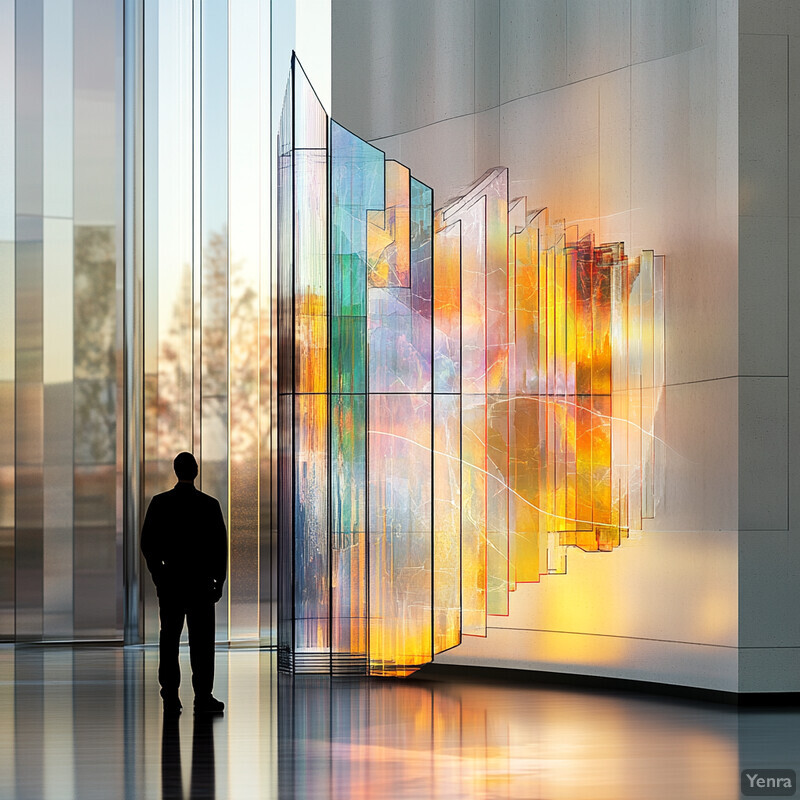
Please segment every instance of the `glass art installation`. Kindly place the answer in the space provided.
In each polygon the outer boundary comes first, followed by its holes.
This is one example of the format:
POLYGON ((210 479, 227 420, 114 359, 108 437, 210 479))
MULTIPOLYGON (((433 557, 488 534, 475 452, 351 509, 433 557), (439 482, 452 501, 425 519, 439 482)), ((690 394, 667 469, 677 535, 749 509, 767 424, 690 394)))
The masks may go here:
POLYGON ((595 243, 592 234, 548 220, 547 209, 527 210, 525 197, 509 201, 507 169, 499 167, 487 172, 462 195, 434 212, 433 191, 400 165, 329 118, 295 58, 281 118, 278 146, 279 394, 279 666, 283 671, 406 676, 468 635, 486 636, 487 616, 509 614, 509 595, 518 584, 565 572, 567 548, 609 552, 653 514, 663 471, 657 452, 664 386, 664 257, 648 251, 629 259, 622 243, 595 243))

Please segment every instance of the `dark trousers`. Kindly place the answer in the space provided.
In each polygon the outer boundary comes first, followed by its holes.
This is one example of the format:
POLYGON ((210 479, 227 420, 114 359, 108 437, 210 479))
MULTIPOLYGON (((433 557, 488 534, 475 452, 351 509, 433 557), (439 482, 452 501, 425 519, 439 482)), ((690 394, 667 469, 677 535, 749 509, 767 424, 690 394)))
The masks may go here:
POLYGON ((196 696, 204 697, 212 693, 215 663, 215 606, 212 601, 190 602, 169 598, 159 598, 160 621, 159 660, 158 675, 162 697, 177 694, 181 679, 179 660, 179 645, 185 619, 188 626, 193 689, 196 696))

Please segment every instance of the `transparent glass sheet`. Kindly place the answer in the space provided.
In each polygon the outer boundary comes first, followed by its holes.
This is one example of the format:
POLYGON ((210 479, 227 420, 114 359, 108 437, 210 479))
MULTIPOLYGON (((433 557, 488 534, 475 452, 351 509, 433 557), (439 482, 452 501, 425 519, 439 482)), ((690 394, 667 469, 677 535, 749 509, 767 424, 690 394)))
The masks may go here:
POLYGON ((28 169, 18 171, 15 188, 16 236, 15 267, 16 312, 15 317, 15 541, 16 639, 39 639, 42 634, 43 503, 42 424, 43 402, 42 367, 42 249, 43 245, 42 188, 42 4, 17 4, 15 18, 17 42, 15 67, 17 120, 15 150, 17 165, 29 165, 28 169))
POLYGON ((294 218, 295 366, 295 382, 298 393, 327 391, 328 326, 327 264, 327 204, 327 116, 299 64, 294 73, 294 187, 295 197, 294 218))
MULTIPOLYGON (((241 357, 242 350, 252 350, 250 336, 239 345, 229 333, 229 285, 241 297, 243 280, 229 278, 231 259, 229 206, 236 193, 233 186, 229 195, 229 129, 228 118, 229 48, 228 10, 224 4, 205 3, 194 12, 200 15, 201 43, 200 53, 201 81, 193 90, 199 95, 203 139, 200 155, 201 196, 204 200, 200 207, 199 248, 193 271, 193 299, 195 312, 193 368, 193 438, 199 445, 200 489, 219 500, 229 531, 232 548, 228 580, 217 613, 218 638, 229 639, 226 611, 236 582, 233 552, 236 548, 231 511, 236 505, 230 492, 237 484, 229 470, 228 441, 232 440, 228 412, 232 394, 229 383, 230 356, 234 346, 241 357)), ((247 405, 248 399, 238 392, 236 408, 230 415, 231 421, 244 417, 250 433, 254 432, 253 411, 247 405)), ((247 532, 237 523, 236 539, 241 532, 247 539, 247 532)))
MULTIPOLYGON (((271 525, 275 452, 271 450, 274 428, 272 345, 273 300, 269 242, 271 122, 264 94, 264 39, 270 36, 261 3, 161 3, 145 0, 143 41, 144 228, 144 501, 175 483, 171 461, 179 450, 193 451, 200 465, 199 488, 219 499, 229 530, 230 566, 225 595, 217 607, 217 637, 223 640, 254 640, 272 636, 271 525)), ((157 630, 156 601, 149 579, 144 580, 146 637, 152 641, 157 630)), ((278 181, 288 169, 290 210, 292 159, 282 159, 278 181)), ((293 302, 292 274, 284 278, 283 297, 293 302)), ((294 339, 292 313, 282 339, 294 339)), ((291 233, 284 247, 293 248, 291 233)))
POLYGON ((654 255, 654 302, 652 343, 654 358, 654 373, 653 422, 650 435, 652 439, 654 468, 653 469, 653 502, 652 506, 653 516, 656 514, 658 505, 664 497, 666 477, 665 473, 666 459, 665 447, 666 435, 666 400, 665 315, 665 255, 654 255))
MULTIPOLYGON (((166 4, 146 0, 144 12, 145 42, 144 134, 144 433, 144 509, 153 495, 171 488, 175 481, 171 462, 179 451, 194 451, 194 364, 193 176, 193 118, 192 114, 193 40, 190 9, 180 3, 166 4)), ((158 635, 158 603, 149 575, 143 580, 145 638, 154 642, 158 635)), ((227 510, 226 495, 220 498, 224 514, 227 510)), ((197 453, 199 463, 203 466, 203 453, 197 453)), ((209 470, 209 481, 214 481, 213 470, 209 470)))
POLYGON ((431 189, 410 178, 408 170, 395 162, 389 160, 386 164, 386 212, 369 212, 368 237, 368 306, 369 392, 409 392, 430 391, 431 377, 431 216, 431 189))
POLYGON ((642 449, 642 364, 643 358, 642 335, 642 314, 640 270, 640 259, 632 259, 628 266, 629 299, 628 304, 628 357, 627 402, 629 426, 628 445, 629 484, 628 507, 630 528, 641 529, 642 521, 642 476, 641 471, 642 449))
POLYGON ((279 411, 278 428, 279 470, 279 659, 282 669, 306 671, 328 670, 331 663, 331 586, 339 577, 332 574, 330 490, 331 486, 330 417, 342 417, 331 409, 328 376, 329 295, 328 290, 328 118, 295 58, 283 108, 278 145, 278 163, 279 411))
POLYGON ((488 479, 486 381, 486 200, 482 195, 464 202, 456 217, 449 215, 446 220, 459 219, 461 228, 461 375, 462 415, 461 535, 462 539, 461 567, 462 571, 462 631, 468 634, 485 635, 487 606, 487 543, 486 530, 488 479))
POLYGON ((276 392, 277 296, 274 237, 275 180, 274 171, 274 126, 272 116, 273 103, 272 90, 262 92, 261 88, 272 84, 272 19, 265 2, 250 4, 251 23, 258 26, 259 38, 257 43, 259 80, 257 98, 260 111, 258 205, 260 209, 259 231, 261 255, 259 273, 260 292, 259 305, 259 440, 258 465, 259 497, 259 556, 260 568, 258 605, 260 612, 259 626, 261 646, 276 647, 277 575, 277 402, 276 392))
POLYGON ((118 585, 116 531, 116 384, 115 346, 116 250, 113 228, 87 225, 76 226, 74 233, 74 359, 74 461, 74 511, 75 629, 86 636, 104 638, 113 636, 121 627, 116 600, 118 585))
POLYGON ((466 634, 485 635, 486 625, 486 585, 487 581, 486 500, 488 484, 486 433, 486 404, 484 396, 463 394, 461 400, 462 405, 461 456, 461 531, 462 631, 466 634))
POLYGON ((73 452, 74 448, 73 403, 73 22, 72 2, 59 4, 45 4, 43 10, 43 120, 43 287, 44 473, 43 478, 44 524, 43 541, 43 638, 73 638, 73 560, 73 452))
MULTIPOLYGON (((487 613, 507 614, 509 585, 508 492, 508 451, 509 429, 508 378, 509 331, 507 170, 497 169, 488 172, 464 195, 443 211, 442 223, 461 222, 461 310, 462 474, 462 596, 464 633, 485 635, 487 613)), ((455 249, 445 239, 441 226, 437 234, 446 253, 455 249)))
POLYGON ((375 287, 402 287, 410 290, 410 249, 411 245, 410 236, 410 173, 408 168, 395 161, 388 160, 385 164, 385 208, 369 215, 368 254, 368 265, 369 285, 375 287))
POLYGON ((367 650, 367 626, 368 612, 367 585, 366 497, 367 493, 366 446, 366 398, 364 394, 352 395, 332 395, 331 417, 331 599, 332 651, 341 658, 345 656, 365 661, 367 650))
POLYGON ((434 354, 433 358, 434 374, 434 391, 444 393, 459 393, 461 386, 461 222, 457 221, 451 225, 444 226, 440 213, 436 215, 434 244, 434 354))
POLYGON ((293 504, 294 512, 294 625, 295 650, 297 654, 326 652, 329 647, 329 606, 330 598, 328 505, 328 398, 324 394, 296 395, 294 410, 295 419, 294 494, 293 504))
POLYGON ((15 530, 16 639, 38 639, 42 636, 43 498, 42 445, 43 387, 41 381, 42 341, 42 219, 17 215, 15 284, 17 301, 15 320, 16 324, 15 395, 16 418, 15 433, 15 530))
POLYGON ((14 635, 14 515, 15 469, 14 447, 15 431, 14 395, 14 330, 15 320, 13 306, 15 296, 14 283, 14 243, 0 240, 0 640, 11 640, 14 635))
POLYGON ((0 4, 0 188, 0 288, 0 641, 12 640, 14 636, 14 600, 15 594, 14 531, 15 458, 14 453, 15 425, 14 388, 15 334, 15 194, 15 14, 15 3, 7 1, 0 4))
POLYGON ((372 674, 400 675, 432 659, 432 502, 431 395, 405 394, 373 394, 369 400, 369 530, 370 670, 372 674))
POLYGON ((410 250, 411 265, 410 269, 411 307, 411 345, 415 355, 418 372, 414 384, 424 390, 431 391, 433 334, 432 321, 432 252, 433 194, 432 189, 411 177, 410 250))
POLYGON ((592 270, 592 357, 591 380, 592 402, 592 516, 598 541, 598 549, 609 549, 611 544, 609 537, 614 535, 613 526, 611 458, 611 298, 613 267, 616 257, 615 248, 610 245, 602 245, 597 249, 592 270))
POLYGON ((255 23, 252 3, 230 3, 228 10, 229 30, 213 28, 214 35, 228 40, 228 64, 230 85, 236 88, 228 96, 228 219, 230 267, 228 284, 229 308, 229 451, 230 479, 228 616, 230 638, 241 641, 260 639, 259 618, 259 537, 261 532, 259 494, 259 376, 260 272, 262 268, 260 217, 260 172, 253 166, 259 164, 261 147, 260 106, 252 100, 260 95, 259 54, 259 27, 255 23))
POLYGON ((277 148, 277 211, 276 216, 277 242, 278 329, 277 390, 280 395, 293 391, 294 347, 293 234, 293 140, 292 136, 293 94, 290 80, 286 88, 280 121, 277 148))
MULTIPOLYGON (((145 0, 143 18, 143 37, 150 45, 143 48, 142 105, 144 116, 141 135, 142 143, 142 238, 141 275, 143 283, 141 298, 142 395, 141 466, 142 505, 139 521, 143 519, 147 503, 163 484, 158 473, 160 468, 157 452, 158 374, 158 239, 157 235, 159 214, 158 191, 158 104, 159 90, 158 5, 152 0, 145 0)), ((139 627, 145 641, 157 641, 159 629, 157 599, 154 585, 146 576, 146 565, 142 556, 139 560, 139 570, 143 578, 140 582, 142 599, 140 608, 141 622, 139 627)))
POLYGON ((367 406, 366 402, 367 358, 367 222, 369 211, 382 207, 384 190, 384 155, 332 121, 330 125, 331 235, 331 499, 332 509, 331 532, 331 643, 333 668, 354 671, 366 671, 368 625, 366 511, 367 406))
POLYGON ((278 294, 277 391, 278 395, 277 434, 278 465, 277 488, 278 519, 277 524, 278 596, 278 625, 277 630, 278 662, 281 669, 292 670, 295 649, 294 638, 294 438, 293 376, 294 352, 293 236, 292 219, 293 215, 292 124, 292 88, 291 78, 287 84, 280 122, 277 149, 277 280, 278 294))
POLYGON ((331 126, 331 265, 332 285, 331 352, 332 392, 366 392, 367 243, 367 220, 369 211, 382 207, 384 191, 384 158, 382 153, 332 121, 331 126))
POLYGON ((74 439, 73 410, 73 227, 71 219, 46 219, 44 223, 43 260, 44 291, 43 304, 44 463, 43 605, 44 609, 43 636, 47 638, 73 638, 73 509, 74 499, 73 474, 74 439))
MULTIPOLYGON (((73 242, 73 370, 74 468, 73 472, 74 546, 73 631, 77 638, 118 638, 122 630, 122 545, 118 495, 119 464, 118 427, 123 423, 118 411, 117 391, 121 357, 122 295, 116 291, 121 277, 120 219, 121 172, 110 167, 123 161, 119 123, 122 105, 122 84, 118 77, 118 54, 122 48, 121 8, 112 4, 97 8, 85 2, 73 2, 73 120, 74 168, 72 181, 64 180, 59 193, 54 180, 50 200, 63 208, 72 192, 74 221, 73 242), (97 41, 108 42, 106 47, 97 47, 97 41)), ((65 168, 60 158, 58 169, 65 168)))
POLYGON ((288 670, 292 669, 295 643, 294 636, 294 498, 293 399, 292 394, 278 394, 278 540, 277 544, 278 562, 278 610, 277 633, 278 661, 280 668, 288 670))
POLYGON ((433 564, 434 586, 434 652, 439 652, 459 644, 461 640, 461 482, 460 432, 461 426, 460 398, 454 394, 434 394, 433 442, 434 542, 433 564))
POLYGON ((654 515, 654 458, 655 452, 653 436, 653 425, 656 409, 655 354, 653 345, 654 329, 654 251, 644 251, 641 256, 639 280, 641 284, 642 378, 642 418, 645 424, 642 434, 642 517, 652 519, 654 515))
POLYGON ((490 474, 487 486, 487 613, 504 615, 508 613, 509 569, 509 533, 508 523, 509 501, 508 485, 509 461, 509 411, 508 396, 509 374, 509 268, 508 173, 506 169, 496 171, 485 190, 486 214, 486 254, 485 258, 486 314, 487 469, 490 474))

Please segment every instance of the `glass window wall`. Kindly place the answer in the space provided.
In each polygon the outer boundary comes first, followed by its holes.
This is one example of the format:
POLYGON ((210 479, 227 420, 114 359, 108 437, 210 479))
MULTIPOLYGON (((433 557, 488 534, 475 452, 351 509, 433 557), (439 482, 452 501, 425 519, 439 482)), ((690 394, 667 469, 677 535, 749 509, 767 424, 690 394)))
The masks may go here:
MULTIPOLYGON (((229 579, 217 615, 217 640, 272 643, 270 558, 272 553, 271 368, 270 171, 272 152, 270 126, 270 3, 260 0, 236 2, 144 1, 144 289, 142 297, 144 324, 143 509, 153 495, 173 486, 172 459, 181 449, 195 452, 200 468, 198 487, 220 500, 229 532, 229 579)), ((152 641, 157 633, 157 602, 150 580, 144 576, 144 638, 152 641)))
POLYGON ((0 8, 0 357, 0 636, 7 640, 116 639, 120 634, 122 619, 119 553, 122 541, 118 493, 120 348, 121 298, 116 291, 122 277, 120 207, 122 76, 120 59, 122 3, 85 0, 2 1, 0 8))
POLYGON ((271 110, 273 17, 278 17, 282 47, 294 36, 295 17, 265 0, 0 0, 0 640, 74 640, 156 640, 158 624, 156 595, 138 554, 138 527, 151 496, 173 486, 172 459, 181 449, 194 452, 200 465, 199 488, 219 498, 229 527, 230 575, 217 617, 219 641, 274 643, 275 368, 272 350, 276 272, 270 269, 275 130, 271 110))

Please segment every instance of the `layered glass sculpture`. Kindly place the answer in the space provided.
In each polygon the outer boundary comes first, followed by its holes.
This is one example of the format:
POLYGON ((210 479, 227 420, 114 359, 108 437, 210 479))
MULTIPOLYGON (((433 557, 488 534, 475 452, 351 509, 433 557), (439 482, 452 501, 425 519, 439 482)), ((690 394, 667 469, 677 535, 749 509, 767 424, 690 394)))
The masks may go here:
POLYGON ((509 199, 508 170, 493 167, 461 195, 435 210, 433 192, 407 169, 329 118, 295 59, 280 125, 278 198, 279 310, 279 668, 288 671, 406 676, 467 635, 486 636, 488 616, 509 614, 509 595, 518 584, 565 572, 568 547, 609 552, 654 512, 661 474, 657 448, 664 381, 663 257, 648 251, 629 259, 622 243, 595 243, 593 235, 548 219, 547 209, 528 210, 525 198, 509 199))

